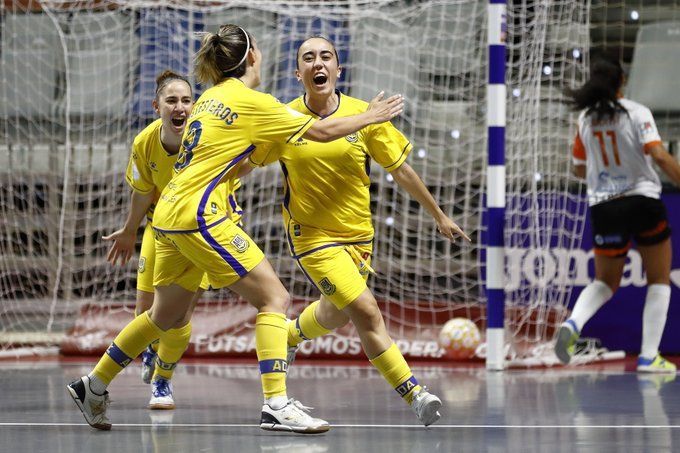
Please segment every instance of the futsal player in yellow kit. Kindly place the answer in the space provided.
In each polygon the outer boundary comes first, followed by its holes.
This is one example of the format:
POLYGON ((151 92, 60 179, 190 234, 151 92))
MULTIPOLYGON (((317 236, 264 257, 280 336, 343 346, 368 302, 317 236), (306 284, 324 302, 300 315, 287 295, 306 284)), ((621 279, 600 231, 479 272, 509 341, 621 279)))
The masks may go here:
MULTIPOLYGON (((152 105, 160 117, 135 136, 125 178, 133 190, 128 216, 124 226, 103 239, 112 242, 107 258, 114 265, 120 260, 121 265, 126 265, 134 252, 138 227, 146 214, 147 220, 142 241, 137 274, 137 295, 135 311, 135 317, 151 308, 154 296, 153 277, 155 258, 155 241, 152 227, 155 203, 163 189, 171 179, 185 125, 193 104, 193 96, 190 84, 184 77, 166 69, 156 78, 156 94, 152 105)), ((159 341, 149 345, 142 355, 142 380, 152 385, 152 394, 149 404, 149 409, 174 409, 174 401, 170 381, 176 364, 162 360, 169 348, 186 349, 189 343, 191 328, 190 320, 196 303, 203 291, 211 286, 205 277, 187 314, 167 335, 176 337, 170 343, 166 341, 159 347, 159 341)), ((237 179, 233 188, 224 183, 219 192, 229 201, 230 215, 233 222, 240 224, 241 210, 236 201, 234 193, 241 183, 237 179)))
MULTIPOLYGON (((291 253, 305 274, 322 293, 321 299, 306 307, 297 320, 289 323, 289 365, 299 342, 321 336, 351 320, 356 328, 366 355, 387 381, 414 410, 421 423, 429 425, 439 419, 440 400, 421 386, 411 372, 407 363, 387 332, 375 298, 367 287, 366 280, 372 270, 370 264, 374 231, 371 220, 369 186, 370 162, 374 160, 394 176, 395 181, 420 203, 433 217, 441 234, 450 239, 459 235, 469 240, 460 228, 444 214, 418 176, 405 161, 412 148, 410 142, 390 122, 368 126, 357 132, 327 143, 317 143, 301 138, 294 142, 256 149, 249 158, 251 165, 259 166, 279 161, 285 178, 283 209, 284 225, 291 253)), ((305 94, 288 104, 292 109, 316 118, 334 118, 355 114, 366 110, 368 103, 345 95, 336 90, 336 81, 341 71, 335 46, 325 38, 315 37, 305 41, 298 50, 296 76, 305 87, 305 94)))
MULTIPOLYGON (((120 371, 149 344, 159 338, 163 341, 171 328, 184 318, 204 272, 214 286, 230 288, 258 309, 255 328, 255 339, 264 396, 260 426, 264 429, 318 434, 329 429, 328 422, 309 416, 302 404, 287 397, 285 379, 288 333, 285 312, 289 303, 289 296, 264 255, 250 237, 229 219, 228 208, 215 191, 219 184, 232 181, 236 178, 235 166, 259 146, 276 143, 296 142, 299 138, 330 142, 372 124, 388 121, 403 111, 402 96, 393 96, 385 100, 378 96, 367 111, 348 117, 319 120, 291 109, 275 100, 272 96, 254 91, 260 81, 261 53, 252 37, 243 29, 235 25, 223 25, 217 34, 207 33, 196 56, 196 73, 200 82, 213 84, 196 102, 188 119, 173 177, 162 192, 154 213, 154 230, 156 237, 156 258, 154 274, 155 297, 153 307, 127 325, 114 340, 91 373, 69 384, 69 392, 91 426, 104 430, 112 428, 105 411, 108 403, 107 386, 120 371)), ((168 357, 173 364, 177 357, 168 357)))

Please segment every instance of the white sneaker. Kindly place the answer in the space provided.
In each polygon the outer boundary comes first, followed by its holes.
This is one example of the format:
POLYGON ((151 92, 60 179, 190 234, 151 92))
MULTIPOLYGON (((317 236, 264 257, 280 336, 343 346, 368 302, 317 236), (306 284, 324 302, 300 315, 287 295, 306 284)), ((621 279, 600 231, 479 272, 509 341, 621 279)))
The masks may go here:
POLYGON ((441 400, 435 395, 428 392, 424 386, 418 393, 415 393, 411 406, 416 414, 420 422, 427 426, 432 424, 439 420, 441 416, 438 410, 441 408, 442 404, 441 400))
POLYGON ((147 384, 150 384, 155 370, 155 365, 156 353, 150 345, 142 353, 142 358, 141 373, 142 381, 147 384))
POLYGON ((273 409, 268 404, 264 404, 262 408, 260 427, 265 430, 294 432, 296 433, 311 434, 327 432, 330 428, 329 424, 324 420, 311 417, 308 413, 311 408, 305 406, 297 400, 290 398, 287 405, 280 409, 273 409))
POLYGON ((93 427, 100 430, 110 430, 112 425, 106 415, 107 408, 110 402, 107 390, 103 395, 96 395, 90 388, 90 381, 88 376, 84 376, 67 385, 67 388, 74 401, 83 414, 88 424, 93 427))
POLYGON ((154 410, 171 410, 175 408, 172 385, 170 381, 164 378, 155 378, 151 383, 152 391, 152 396, 149 402, 148 408, 154 410))

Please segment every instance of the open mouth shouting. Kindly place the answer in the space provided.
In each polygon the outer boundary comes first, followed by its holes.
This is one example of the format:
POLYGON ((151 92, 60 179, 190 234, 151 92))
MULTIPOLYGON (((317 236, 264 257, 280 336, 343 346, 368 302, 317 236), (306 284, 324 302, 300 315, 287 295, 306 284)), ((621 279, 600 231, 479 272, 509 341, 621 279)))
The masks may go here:
POLYGON ((182 116, 171 117, 171 122, 174 130, 178 132, 183 132, 186 122, 186 116, 182 115, 182 116))
POLYGON ((322 73, 318 73, 314 75, 313 80, 314 86, 318 88, 322 88, 326 85, 328 81, 328 77, 326 74, 322 73))

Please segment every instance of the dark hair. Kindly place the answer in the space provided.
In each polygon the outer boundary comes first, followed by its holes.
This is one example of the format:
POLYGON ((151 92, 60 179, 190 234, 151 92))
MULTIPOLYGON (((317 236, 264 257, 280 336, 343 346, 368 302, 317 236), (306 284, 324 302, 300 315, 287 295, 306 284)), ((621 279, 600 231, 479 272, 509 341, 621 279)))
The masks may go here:
POLYGON ((189 87, 192 94, 193 92, 191 85, 187 79, 183 76, 174 72, 174 71, 167 69, 158 74, 156 78, 155 100, 158 101, 161 93, 164 88, 170 83, 174 80, 180 80, 185 82, 189 87))
POLYGON ((253 46, 253 38, 245 29, 233 24, 226 24, 221 26, 216 34, 206 33, 202 41, 201 46, 195 57, 195 72, 198 80, 202 83, 209 83, 216 84, 228 77, 240 77, 245 74, 247 65, 247 54, 253 46))
POLYGON ((322 39, 329 43, 332 47, 338 63, 339 66, 340 64, 338 53, 334 43, 329 39, 323 36, 319 35, 314 35, 305 39, 298 47, 296 57, 296 68, 299 69, 299 60, 300 54, 299 56, 300 49, 302 46, 304 44, 308 41, 315 38, 322 39))
POLYGON ((624 71, 619 60, 605 57, 599 57, 592 62, 589 80, 581 87, 577 89, 567 89, 566 93, 574 110, 586 110, 586 115, 593 115, 597 119, 613 119, 618 112, 627 113, 626 109, 619 102, 617 96, 623 82, 624 71))

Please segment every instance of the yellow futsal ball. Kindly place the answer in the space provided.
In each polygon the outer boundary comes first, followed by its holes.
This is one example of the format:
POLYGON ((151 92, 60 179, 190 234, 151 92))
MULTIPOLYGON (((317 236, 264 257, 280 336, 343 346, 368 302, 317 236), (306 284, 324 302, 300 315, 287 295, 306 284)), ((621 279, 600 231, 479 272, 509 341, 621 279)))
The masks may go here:
POLYGON ((468 359, 473 357, 476 349, 479 345, 481 341, 481 336, 478 328, 471 320, 464 318, 453 318, 445 323, 440 332, 438 338, 440 346, 446 351, 446 357, 455 360, 468 359))

